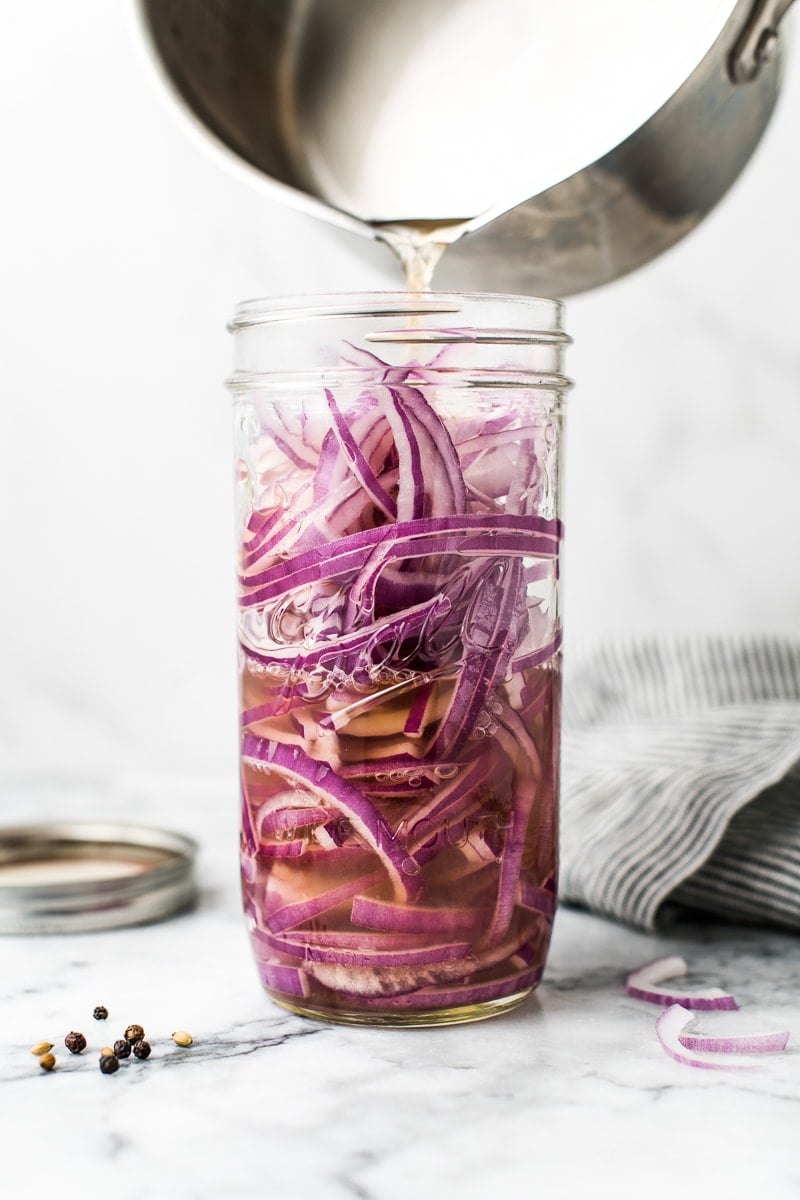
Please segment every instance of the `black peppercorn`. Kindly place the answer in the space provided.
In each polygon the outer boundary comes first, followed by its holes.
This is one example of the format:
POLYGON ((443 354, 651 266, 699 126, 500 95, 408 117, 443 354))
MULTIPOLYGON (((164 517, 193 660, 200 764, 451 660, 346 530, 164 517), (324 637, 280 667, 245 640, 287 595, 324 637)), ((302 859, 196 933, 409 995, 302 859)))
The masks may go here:
POLYGON ((142 1026, 138 1024, 130 1024, 125 1031, 125 1036, 128 1041, 134 1044, 140 1041, 144 1038, 144 1030, 142 1026))
POLYGON ((133 1046, 133 1053, 138 1059, 145 1060, 150 1056, 151 1050, 150 1044, 144 1040, 139 1040, 133 1046))
POLYGON ((102 1005, 94 1007, 93 1014, 94 1019, 99 1021, 107 1019, 109 1014, 107 1008, 102 1005))
POLYGON ((100 1057, 99 1063, 100 1071, 105 1074, 110 1074, 116 1072, 119 1068, 119 1062, 116 1056, 112 1055, 104 1055, 100 1057))
POLYGON ((81 1032, 72 1031, 65 1037, 64 1042, 67 1049, 73 1054, 80 1054, 86 1048, 87 1042, 85 1037, 81 1032))
POLYGON ((119 1059, 129 1058, 131 1051, 131 1044, 127 1038, 121 1038, 114 1042, 113 1050, 115 1056, 119 1059))

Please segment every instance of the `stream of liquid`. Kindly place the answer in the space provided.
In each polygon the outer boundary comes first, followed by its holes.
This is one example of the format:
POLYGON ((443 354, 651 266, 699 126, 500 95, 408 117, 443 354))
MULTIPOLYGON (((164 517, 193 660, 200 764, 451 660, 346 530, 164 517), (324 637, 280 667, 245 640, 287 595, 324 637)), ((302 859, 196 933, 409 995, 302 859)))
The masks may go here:
POLYGON ((410 292, 422 292, 430 290, 435 270, 446 249, 466 232, 467 224, 465 220, 427 222, 421 221, 377 226, 378 236, 388 245, 399 261, 403 273, 406 290, 410 292))

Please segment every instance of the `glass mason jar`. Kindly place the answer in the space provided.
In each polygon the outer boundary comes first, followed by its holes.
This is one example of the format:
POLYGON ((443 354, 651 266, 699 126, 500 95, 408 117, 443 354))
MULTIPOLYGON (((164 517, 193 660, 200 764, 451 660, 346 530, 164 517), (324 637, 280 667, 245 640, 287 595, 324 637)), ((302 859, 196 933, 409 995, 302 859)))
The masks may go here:
POLYGON ((296 1013, 345 1023, 422 1026, 481 1019, 517 1007, 538 983, 547 954, 556 898, 561 617, 559 608, 560 450, 564 396, 562 306, 556 301, 479 294, 379 293, 246 302, 233 318, 239 608, 243 896, 259 975, 273 1000, 296 1013))

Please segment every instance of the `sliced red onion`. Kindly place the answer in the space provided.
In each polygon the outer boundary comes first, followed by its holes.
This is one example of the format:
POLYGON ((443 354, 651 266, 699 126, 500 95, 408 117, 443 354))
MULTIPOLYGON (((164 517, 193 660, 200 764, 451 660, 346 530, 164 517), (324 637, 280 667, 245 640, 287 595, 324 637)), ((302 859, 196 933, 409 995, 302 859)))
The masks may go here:
POLYGON ((247 794, 243 779, 240 782, 240 795, 241 827, 244 846, 250 855, 255 854, 257 847, 257 842, 251 818, 247 794))
POLYGON ((382 870, 363 875, 310 897, 284 905, 265 914, 265 921, 270 931, 278 933, 305 923, 337 907, 357 894, 376 886, 385 878, 382 870))
POLYGON ((333 963, 306 962, 307 970, 324 987, 337 994, 361 999, 365 997, 380 997, 392 999, 427 986, 437 986, 450 981, 460 981, 476 970, 474 961, 460 960, 410 966, 359 967, 333 963))
POLYGON ((429 939, 418 934, 377 932, 347 929, 336 929, 324 930, 300 928, 278 934, 266 933, 257 928, 253 932, 254 940, 268 949, 283 951, 284 947, 289 946, 294 954, 300 947, 309 946, 331 947, 351 951, 355 950, 374 951, 394 951, 408 949, 419 949, 429 945, 429 939))
POLYGON ((287 663, 298 673, 329 665, 332 669, 347 670, 349 662, 366 650, 399 643, 445 617, 451 609, 451 603, 447 595, 437 595, 403 611, 401 615, 379 618, 360 628, 344 634, 328 643, 323 638, 311 648, 298 644, 278 645, 266 652, 241 643, 245 654, 256 661, 269 665, 287 663))
POLYGON ((540 428, 534 424, 525 426, 507 427, 501 430, 493 432, 482 430, 471 437, 458 442, 458 448, 462 469, 465 470, 489 451, 497 447, 513 446, 526 441, 530 441, 540 435, 540 428))
MULTIPOLYGON (((393 996, 389 1005, 393 1008, 406 1008, 423 1010, 457 1008, 484 1003, 530 990, 542 977, 542 967, 526 967, 500 979, 481 983, 466 983, 432 987, 424 987, 412 992, 393 996)), ((363 1003, 371 1005, 386 1001, 384 997, 374 998, 361 998, 363 1003)))
POLYGON ((537 782, 542 779, 541 761, 538 750, 518 716, 510 709, 506 708, 502 717, 498 717, 496 738, 514 765, 514 778, 512 788, 512 806, 500 861, 500 876, 497 899, 486 941, 489 946, 497 944, 506 934, 513 912, 520 876, 521 864, 529 820, 537 795, 537 782))
MULTIPOLYGON (((295 521, 284 507, 278 507, 270 512, 253 513, 247 525, 253 535, 243 541, 242 550, 246 560, 249 556, 257 552, 275 530, 284 522, 288 520, 295 521)), ((301 488, 302 492, 308 487, 307 483, 301 488)), ((295 496, 295 503, 303 497, 295 496)))
MULTIPOLYGON (((321 728, 339 730, 350 726, 356 719, 376 708, 380 708, 390 700, 419 688, 419 678, 402 679, 398 682, 387 686, 376 692, 360 697, 351 703, 326 714, 319 722, 321 728)), ((360 730, 355 727, 349 731, 358 735, 360 730)))
POLYGON ((295 467, 314 469, 317 465, 317 457, 312 450, 305 446, 300 438, 295 437, 287 430, 280 431, 274 427, 270 429, 266 414, 262 411, 261 418, 264 425, 269 431, 273 442, 295 467))
MULTIPOLYGON (((314 474, 314 495, 319 497, 353 474, 367 492, 369 482, 377 478, 385 467, 396 461, 389 424, 378 409, 378 404, 373 395, 363 394, 343 414, 331 392, 326 390, 326 395, 333 399, 333 406, 329 403, 329 412, 333 419, 333 425, 326 433, 321 446, 319 466, 314 474)), ((390 499, 386 514, 394 521, 397 514, 395 502, 390 499)))
POLYGON ((419 389, 407 384, 396 383, 390 390, 394 400, 415 423, 415 433, 422 450, 425 479, 430 495, 430 511, 423 515, 437 515, 441 513, 457 513, 465 511, 466 496, 461 465, 448 430, 419 389))
POLYGON ((282 952, 302 958, 306 964, 333 964, 350 968, 375 970, 435 965, 463 960, 470 950, 469 943, 431 944, 389 949, 378 949, 364 945, 364 938, 361 946, 323 945, 308 942, 299 935, 294 939, 283 939, 278 945, 282 952))
POLYGON ((514 957, 519 959, 522 965, 530 966, 540 961, 542 957, 542 944, 540 939, 536 941, 529 941, 518 948, 514 957))
POLYGON ((465 763, 449 780, 443 777, 442 784, 433 796, 409 814, 403 835, 409 848, 421 846, 447 825, 457 824, 482 800, 480 789, 492 773, 493 763, 486 757, 479 757, 465 763))
POLYGON ((413 799, 417 801, 430 795, 434 785, 428 781, 423 781, 418 778, 413 778, 404 781, 396 782, 384 782, 364 781, 361 786, 364 793, 373 799, 381 801, 387 800, 402 801, 413 799))
MULTIPOLYGON (((268 926, 271 952, 302 959, 322 986, 389 1005, 413 993, 457 989, 461 1004, 513 993, 518 972, 536 973, 548 924, 540 918, 550 900, 519 884, 526 823, 524 770, 509 752, 514 709, 527 715, 536 705, 523 672, 550 648, 535 646, 525 604, 526 578, 554 575, 561 524, 528 515, 537 494, 535 455, 512 475, 505 444, 532 441, 513 407, 490 418, 480 413, 445 427, 414 381, 428 376, 417 363, 394 368, 358 353, 352 366, 381 372, 383 390, 372 386, 345 410, 329 392, 328 411, 313 429, 310 414, 279 403, 274 433, 297 471, 286 470, 295 497, 285 509, 252 517, 244 550, 242 639, 245 645, 248 704, 243 751, 245 763, 287 779, 306 794, 316 825, 298 826, 293 815, 259 811, 265 855, 298 855, 300 871, 289 861, 262 872, 248 896, 256 920, 268 926), (337 925, 355 921, 359 904, 382 907, 388 930, 302 930, 325 913, 337 925), (382 870, 350 865, 363 874, 325 889, 321 879, 342 880, 343 855, 357 837, 381 858, 382 870), (514 763, 513 809, 501 839, 476 811, 505 790, 514 763), (413 689, 413 700, 395 704, 385 738, 363 723, 380 690, 382 699, 413 689), (507 696, 511 717, 503 716, 508 745, 497 755, 498 700, 507 696), (462 936, 474 939, 491 921, 491 935, 473 955, 462 936), (406 903, 420 896, 423 864, 432 888, 428 904, 406 903), (367 895, 390 876, 394 899, 367 895), (420 679, 447 668, 447 690, 420 679), (464 466, 477 464, 468 507, 464 466), (490 755, 470 736, 491 738, 490 755), (435 896, 457 897, 457 902, 438 907, 435 896), (435 743, 446 721, 447 745, 435 743), (303 827, 306 837, 280 840, 303 827), (488 596, 482 578, 497 584, 488 596), (309 898, 308 886, 324 889, 309 898)), ((275 455, 255 466, 274 472, 275 455)), ((438 355, 428 373, 447 369, 438 355)))
POLYGON ((509 668, 514 672, 520 672, 527 671, 548 661, 560 650, 563 639, 563 633, 560 629, 550 643, 534 651, 523 653, 513 658, 509 668))
POLYGON ((422 905, 403 905, 359 895, 354 898, 351 916, 353 924, 362 926, 367 929, 378 930, 394 933, 415 933, 455 935, 459 933, 474 933, 481 915, 472 908, 436 907, 426 907, 422 905))
POLYGON ((688 968, 685 959, 678 955, 661 957, 645 964, 627 976, 625 987, 627 994, 635 998, 661 1005, 680 1005, 687 1009, 711 1011, 716 1010, 736 1010, 738 1006, 733 996, 715 987, 693 992, 657 988, 659 983, 685 974, 688 968))
MULTIPOLYGON (((469 536, 453 533, 430 538, 426 541, 406 538, 394 543, 386 542, 367 557, 363 568, 351 586, 347 620, 372 619, 377 598, 385 606, 390 600, 402 610, 406 604, 418 603, 430 597, 427 593, 437 594, 450 583, 443 573, 442 561, 451 556, 464 558, 489 559, 505 554, 517 557, 553 554, 553 548, 548 541, 537 536, 499 530, 491 544, 491 550, 482 535, 469 536), (402 599, 396 595, 397 576, 394 580, 394 594, 387 597, 385 583, 387 575, 392 583, 391 572, 386 571, 389 564, 431 557, 437 560, 437 573, 412 573, 404 570, 402 599)), ((255 597, 249 596, 240 598, 240 604, 246 608, 255 597)))
POLYGON ((240 860, 241 879, 243 884, 252 885, 258 880, 258 864, 252 851, 250 851, 245 842, 241 847, 240 860))
POLYGON ((301 968, 268 962, 258 959, 257 964, 262 982, 269 988, 297 998, 307 998, 310 990, 308 976, 301 968))
POLYGON ((790 1035, 789 1031, 764 1032, 745 1035, 724 1037, 694 1034, 685 1032, 680 1034, 680 1043, 689 1050, 703 1052, 752 1054, 781 1052, 785 1049, 790 1035))
POLYGON ((521 565, 494 558, 476 589, 461 632, 465 653, 460 674, 449 707, 429 751, 433 755, 450 753, 455 746, 472 734, 479 716, 504 679, 510 659, 522 633, 522 611, 527 616, 521 584, 521 565))
POLYGON ((333 815, 333 809, 316 806, 318 807, 284 807, 272 812, 266 813, 260 823, 260 833, 263 838, 274 838, 293 833, 298 829, 308 829, 330 820, 333 815))
MULTIPOLYGON (((353 584, 356 601, 356 612, 365 613, 372 620, 373 604, 360 598, 374 592, 374 584, 387 564, 399 560, 455 555, 465 558, 487 558, 496 553, 519 557, 554 554, 554 547, 539 535, 500 531, 490 547, 481 534, 470 535, 468 530, 431 536, 405 536, 396 540, 383 539, 375 558, 366 558, 362 548, 345 551, 342 543, 373 531, 367 529, 365 534, 351 534, 334 542, 325 542, 326 554, 319 554, 320 547, 314 547, 286 563, 280 562, 259 573, 263 582, 251 592, 241 594, 239 604, 243 608, 265 605, 309 584, 349 574, 360 568, 372 587, 368 589, 359 577, 353 584)), ((254 586, 252 581, 242 580, 243 587, 250 588, 254 586)), ((425 599, 410 593, 413 602, 425 599)), ((399 527, 377 526, 382 529, 399 527)))
POLYGON ((309 844, 304 838, 287 841, 272 842, 261 840, 256 858, 273 859, 285 859, 301 857, 308 848, 309 844))
POLYGON ((354 786, 336 775, 328 763, 313 760, 297 746, 288 746, 275 742, 267 742, 247 732, 242 739, 242 755, 245 760, 252 759, 309 788, 348 818, 359 835, 384 864, 398 894, 410 900, 416 899, 422 889, 422 880, 418 873, 419 868, 410 859, 407 851, 397 840, 376 807, 354 786))
POLYGON ((519 895, 519 902, 525 907, 549 916, 555 912, 556 906, 556 897, 553 892, 545 888, 532 885, 523 880, 520 884, 519 895))
POLYGON ((401 521, 424 518, 427 514, 426 509, 425 479, 423 473, 423 457, 418 436, 419 432, 409 414, 396 396, 390 392, 389 399, 383 410, 391 428, 398 456, 399 484, 397 499, 397 519, 401 521))
POLYGON ((460 847, 467 836, 468 828, 466 821, 461 821, 454 825, 449 823, 430 837, 427 832, 413 842, 413 853, 415 861, 419 863, 421 867, 434 860, 438 859, 441 854, 455 845, 460 847))
POLYGON ((352 464, 352 468, 359 482, 369 497, 383 512, 389 520, 395 520, 397 516, 397 506, 395 502, 384 489, 353 435, 350 424, 338 406, 330 389, 324 389, 333 422, 332 428, 344 454, 352 464))
POLYGON ((436 683, 432 679, 416 689, 414 698, 409 708, 409 712, 402 732, 410 736, 417 736, 422 732, 425 716, 429 703, 436 691, 436 683))
POLYGON ((287 590, 361 568, 364 564, 365 552, 387 544, 396 550, 395 557, 401 558, 414 551, 422 555, 440 553, 464 553, 462 542, 471 552, 491 556, 497 552, 516 552, 530 557, 555 555, 561 534, 560 522, 533 516, 508 514, 494 515, 459 514, 406 520, 370 528, 339 538, 335 542, 313 547, 292 557, 291 561, 274 565, 241 580, 243 586, 266 592, 260 603, 287 590), (281 583, 280 591, 269 587, 281 583))
POLYGON ((757 1065, 750 1056, 729 1054, 715 1055, 703 1054, 687 1048, 683 1042, 682 1035, 685 1028, 694 1018, 694 1013, 679 1003, 673 1003, 656 1019, 656 1030, 658 1038, 667 1054, 680 1063, 694 1067, 710 1069, 750 1069, 757 1065))
POLYGON ((417 757, 406 752, 372 761, 366 760, 351 764, 345 763, 340 767, 338 773, 344 779, 363 778, 371 778, 378 779, 385 776, 388 783, 394 777, 398 782, 403 775, 409 777, 425 777, 433 781, 438 782, 454 778, 462 768, 462 764, 453 759, 445 760, 433 760, 427 757, 417 757))
MULTIPOLYGON (((251 567, 269 553, 273 546, 280 543, 286 536, 287 532, 297 531, 299 517, 297 507, 290 508, 278 507, 274 511, 253 536, 243 544, 241 565, 243 574, 247 572, 251 567)), ((299 506, 299 515, 305 512, 304 500, 311 497, 310 486, 308 482, 299 488, 293 500, 293 506, 299 506)))
POLYGON ((521 514, 529 512, 538 490, 536 483, 538 472, 537 449, 533 441, 527 441, 520 444, 512 478, 509 483, 505 508, 506 512, 521 514))

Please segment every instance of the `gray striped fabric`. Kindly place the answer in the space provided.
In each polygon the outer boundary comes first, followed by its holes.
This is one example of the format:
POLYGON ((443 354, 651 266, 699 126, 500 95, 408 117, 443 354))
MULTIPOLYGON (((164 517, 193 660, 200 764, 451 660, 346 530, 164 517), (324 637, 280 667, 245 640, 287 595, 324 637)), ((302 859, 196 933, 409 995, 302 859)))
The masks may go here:
POLYGON ((648 930, 685 906, 734 919, 800 929, 800 644, 774 639, 684 638, 608 644, 594 653, 567 655, 565 678, 560 892, 563 899, 648 930))

